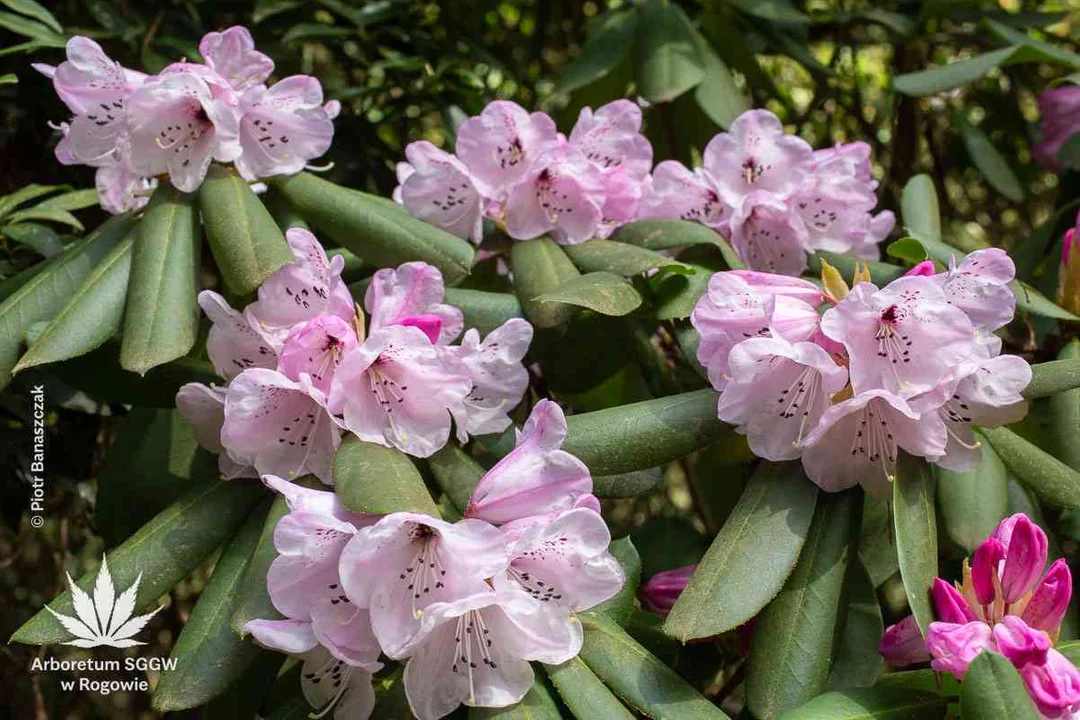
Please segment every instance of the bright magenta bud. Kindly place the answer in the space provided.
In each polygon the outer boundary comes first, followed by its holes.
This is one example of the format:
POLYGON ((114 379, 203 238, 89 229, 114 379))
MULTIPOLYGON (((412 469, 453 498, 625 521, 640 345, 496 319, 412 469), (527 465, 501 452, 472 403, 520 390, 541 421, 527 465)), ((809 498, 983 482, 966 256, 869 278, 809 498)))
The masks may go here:
POLYGON ((904 277, 917 276, 931 276, 936 274, 936 270, 933 261, 929 260, 924 260, 911 268, 905 273, 904 277))
POLYGON ((926 648, 926 643, 912 614, 886 629, 879 644, 878 650, 880 654, 890 666, 897 668, 930 660, 930 655, 926 648))
POLYGON ((971 578, 978 602, 982 605, 990 605, 994 600, 996 591, 994 586, 993 579, 997 574, 999 565, 1004 556, 1004 545, 994 537, 989 537, 977 548, 972 559, 971 578))
POLYGON ((1047 653, 1051 646, 1050 640, 1046 633, 1031 628, 1017 616, 1007 615, 993 627, 993 636, 999 652, 1019 668, 1029 663, 1041 664, 1045 662, 1047 653))
POLYGON ((680 596, 697 567, 696 564, 655 573, 642 588, 640 594, 645 605, 652 611, 666 616, 680 596))
POLYGON ((976 616, 960 592, 951 584, 940 578, 935 578, 931 591, 931 596, 936 612, 937 620, 947 623, 962 624, 976 620, 976 616))
POLYGON ((1032 589, 1042 574, 1047 560, 1048 545, 1045 533, 1024 514, 1016 519, 1006 544, 1004 563, 1000 578, 1004 601, 1009 604, 1016 602, 1032 589))
POLYGON ((1071 573, 1065 559, 1058 559, 1053 563, 1045 576, 1036 588, 1022 614, 1022 619, 1033 628, 1051 633, 1057 631, 1069 606, 1072 590, 1071 573))
POLYGON ((1080 312, 1080 236, 1075 229, 1069 229, 1064 238, 1061 267, 1059 271, 1058 304, 1074 313, 1080 312))

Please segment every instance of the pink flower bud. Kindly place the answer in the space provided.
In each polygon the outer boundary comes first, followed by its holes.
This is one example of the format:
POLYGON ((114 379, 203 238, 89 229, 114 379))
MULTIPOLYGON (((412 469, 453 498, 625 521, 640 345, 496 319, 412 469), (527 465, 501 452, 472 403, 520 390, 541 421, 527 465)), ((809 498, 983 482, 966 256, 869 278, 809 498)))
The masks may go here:
POLYGON ((913 276, 931 276, 937 274, 932 260, 925 260, 914 266, 905 273, 904 277, 913 276))
POLYGON ((972 562, 971 577, 977 600, 981 605, 990 605, 994 600, 996 592, 993 580, 997 575, 999 564, 1004 556, 1004 545, 991 535, 975 551, 972 562))
POLYGON ((937 672, 948 672, 961 681, 968 667, 976 656, 985 650, 993 650, 993 638, 991 628, 980 620, 963 624, 940 622, 930 623, 926 640, 927 648, 932 658, 931 667, 937 672))
POLYGON ((641 596, 648 609, 662 615, 667 615, 685 588, 690 578, 696 570, 697 564, 655 573, 643 587, 641 591, 641 596))
POLYGON ((890 666, 897 668, 930 660, 930 656, 926 648, 926 643, 912 614, 886 629, 878 646, 879 653, 890 666))
POLYGON ((931 591, 931 596, 937 616, 941 622, 963 624, 977 619, 975 614, 959 591, 951 584, 940 578, 935 578, 931 591))
POLYGON ((426 334, 433 344, 437 343, 441 333, 443 324, 443 319, 438 315, 428 313, 405 317, 398 320, 396 324, 407 326, 416 327, 421 330, 426 334))
POLYGON ((1045 661, 1047 653, 1051 646, 1050 639, 1044 632, 1030 628, 1025 622, 1015 615, 1007 615, 993 627, 993 636, 999 652, 1012 662, 1018 669, 1029 663, 1041 664, 1045 661))
POLYGON ((1064 236, 1061 266, 1059 272, 1059 281, 1057 298, 1058 304, 1067 309, 1074 312, 1080 311, 1080 236, 1075 229, 1069 229, 1064 236))
POLYGON ((1065 656, 1051 648, 1047 653, 1045 662, 1041 664, 1031 663, 1020 668, 1020 674, 1029 694, 1043 717, 1050 718, 1069 718, 1080 701, 1080 672, 1065 656))
POLYGON ((1032 589, 1042 573, 1047 559, 1047 538, 1044 532, 1025 515, 1021 515, 1013 524, 1011 534, 1005 545, 1005 557, 1000 579, 1004 600, 1007 604, 1016 602, 1032 589))
POLYGON ((1071 573, 1065 559, 1058 559, 1053 563, 1045 576, 1034 591, 1022 615, 1023 620, 1031 627, 1048 632, 1055 632, 1060 625, 1069 605, 1072 589, 1071 573))
MULTIPOLYGON (((1067 266, 1069 265, 1072 252, 1074 245, 1080 245, 1080 239, 1077 238, 1075 228, 1070 228, 1066 232, 1064 237, 1062 259, 1063 266, 1067 266)), ((1080 220, 1080 215, 1078 215, 1078 220, 1080 220)))

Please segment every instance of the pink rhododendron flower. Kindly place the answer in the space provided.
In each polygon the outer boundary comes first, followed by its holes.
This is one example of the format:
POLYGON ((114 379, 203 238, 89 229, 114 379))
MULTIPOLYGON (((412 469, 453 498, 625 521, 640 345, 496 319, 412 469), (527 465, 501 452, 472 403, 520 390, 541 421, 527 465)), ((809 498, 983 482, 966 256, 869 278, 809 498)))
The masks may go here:
POLYGON ((211 32, 206 34, 199 43, 199 51, 208 67, 225 79, 236 91, 241 92, 252 86, 264 84, 274 70, 274 63, 272 59, 255 49, 255 44, 250 32, 244 26, 233 26, 222 32, 211 32))
POLYGON ((484 202, 465 164, 455 156, 439 149, 428 141, 409 143, 405 151, 408 162, 399 164, 398 172, 399 186, 395 191, 395 197, 414 216, 459 237, 478 243, 482 240, 484 202))
POLYGON ((512 318, 492 331, 481 342, 478 330, 472 328, 464 334, 460 346, 448 347, 447 351, 456 357, 473 385, 467 396, 449 409, 454 418, 457 437, 460 442, 466 442, 469 436, 503 432, 512 423, 509 414, 521 401, 528 387, 529 375, 522 362, 533 337, 533 326, 521 318, 512 318))
POLYGON ((284 342, 280 353, 279 370, 291 379, 299 381, 301 375, 309 375, 314 386, 324 394, 328 393, 335 372, 346 354, 358 346, 355 331, 349 323, 336 316, 331 315, 318 317, 292 331, 284 342))
POLYGON ((931 659, 924 640, 913 615, 909 615, 902 620, 886 628, 878 647, 878 652, 885 660, 890 665, 896 668, 927 661, 931 659))
POLYGON ((372 278, 365 295, 364 305, 370 319, 369 331, 373 332, 394 325, 419 327, 435 345, 447 345, 460 335, 464 326, 463 314, 460 309, 443 303, 445 295, 444 283, 440 270, 424 262, 408 262, 394 269, 386 268, 378 270, 372 278))
POLYGON ((477 186, 486 197, 498 200, 505 199, 513 186, 527 174, 536 158, 546 150, 559 144, 555 122, 545 113, 529 113, 515 103, 507 101, 496 101, 489 104, 480 115, 470 118, 459 127, 456 140, 456 154, 464 162, 477 186))
POLYGON ((194 426, 196 440, 201 447, 218 455, 218 466, 222 476, 228 479, 243 477, 257 477, 257 472, 249 465, 237 463, 226 453, 221 440, 221 429, 224 423, 224 407, 226 392, 223 388, 195 383, 187 383, 178 390, 176 397, 177 410, 194 426))
POLYGON ((644 219, 655 219, 672 218, 699 222, 713 228, 721 227, 730 217, 732 209, 721 201, 717 190, 710 177, 701 170, 693 171, 689 170, 679 162, 668 160, 657 164, 642 200, 639 218, 644 219))
POLYGON ((1080 672, 1070 660, 1054 649, 1047 650, 1046 660, 1042 664, 1030 663, 1020 668, 1020 674, 1028 693, 1042 716, 1051 719, 1075 717, 1076 712, 1080 712, 1080 672))
POLYGON ((206 343, 207 352, 217 374, 226 380, 230 380, 246 369, 256 367, 276 369, 278 357, 273 347, 253 326, 248 316, 233 309, 221 295, 212 291, 205 290, 199 293, 198 300, 200 306, 212 323, 206 343))
POLYGON ((632 101, 621 99, 602 106, 594 112, 588 107, 582 108, 577 121, 569 136, 569 143, 579 149, 591 163, 606 171, 623 170, 629 179, 639 182, 647 176, 652 166, 653 151, 648 139, 641 134, 642 124, 642 115, 640 107, 632 101))
POLYGON ((1060 170, 1063 164, 1058 154, 1075 133, 1080 132, 1080 87, 1073 85, 1063 85, 1059 87, 1044 90, 1037 95, 1040 117, 1039 132, 1041 139, 1032 146, 1033 153, 1040 163, 1051 169, 1060 170))
POLYGON ((639 594, 643 603, 650 611, 666 616, 675 605, 697 568, 695 564, 655 573, 641 588, 639 594))
POLYGON ((807 266, 805 227, 788 203, 770 193, 752 192, 741 197, 739 204, 735 205, 729 224, 732 245, 740 257, 752 268, 772 273, 799 276, 807 266))
POLYGON ((954 260, 948 272, 935 276, 941 284, 947 302, 964 311, 977 329, 992 331, 1010 322, 1015 312, 1015 295, 1008 286, 1015 276, 1015 266, 1005 251, 997 247, 972 252, 957 266, 954 260))
POLYGON ((927 648, 932 657, 931 666, 936 672, 948 672, 958 679, 962 679, 970 663, 983 651, 993 651, 994 645, 992 628, 983 622, 973 621, 963 624, 940 622, 931 623, 928 629, 926 640, 927 648))
POLYGON ((486 473, 474 489, 465 516, 500 524, 527 517, 571 509, 592 493, 592 479, 588 469, 581 460, 561 449, 567 430, 565 417, 560 407, 550 400, 541 400, 534 408, 523 428, 517 432, 516 447, 486 473))
POLYGON ((241 98, 239 136, 242 152, 235 160, 236 166, 242 176, 249 180, 273 176, 294 174, 303 170, 310 161, 326 153, 330 148, 334 131, 332 121, 323 106, 322 86, 316 78, 304 75, 286 77, 268 88, 260 84, 249 88, 241 98))
POLYGON ((581 151, 571 145, 560 145, 546 150, 535 159, 523 181, 513 187, 507 200, 505 221, 508 234, 515 239, 526 240, 549 234, 558 242, 569 245, 581 243, 595 236, 602 220, 605 197, 605 185, 603 172, 590 162, 581 151))
POLYGON ((150 196, 158 183, 157 179, 142 177, 131 168, 129 155, 121 148, 114 153, 115 161, 99 165, 95 175, 95 186, 102 209, 111 214, 139 211, 148 204, 150 196))

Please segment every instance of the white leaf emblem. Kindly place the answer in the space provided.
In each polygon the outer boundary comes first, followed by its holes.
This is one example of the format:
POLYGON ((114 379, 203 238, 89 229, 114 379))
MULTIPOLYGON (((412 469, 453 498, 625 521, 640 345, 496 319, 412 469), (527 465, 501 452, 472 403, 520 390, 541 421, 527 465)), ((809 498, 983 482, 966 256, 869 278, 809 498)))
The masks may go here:
POLYGON ((76 638, 62 644, 86 648, 105 646, 123 648, 146 644, 131 638, 145 627, 148 622, 161 608, 140 616, 132 617, 135 608, 137 592, 141 579, 141 572, 132 585, 117 597, 115 587, 104 557, 94 585, 93 597, 73 583, 71 576, 67 573, 67 580, 71 593, 76 617, 60 614, 46 604, 45 608, 76 638))

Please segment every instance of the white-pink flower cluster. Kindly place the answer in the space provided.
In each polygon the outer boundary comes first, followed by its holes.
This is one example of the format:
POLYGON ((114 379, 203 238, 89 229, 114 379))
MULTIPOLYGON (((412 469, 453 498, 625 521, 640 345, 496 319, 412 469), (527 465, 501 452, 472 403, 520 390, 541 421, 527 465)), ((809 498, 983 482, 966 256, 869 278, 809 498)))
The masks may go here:
POLYGON ((588 468, 577 458, 561 449, 567 426, 559 405, 545 399, 536 405, 517 439, 516 447, 479 480, 463 519, 453 523, 424 514, 401 512, 381 517, 356 515, 342 506, 333 493, 306 489, 268 474, 263 482, 286 497, 290 512, 280 520, 273 535, 278 553, 267 574, 269 596, 283 619, 256 619, 244 626, 260 645, 301 657, 303 692, 320 717, 332 711, 336 720, 364 720, 374 708, 371 673, 380 668, 380 655, 405 663, 403 683, 413 714, 421 720, 437 720, 461 705, 503 707, 519 702, 535 682, 530 660, 557 665, 572 658, 582 649, 583 629, 575 615, 613 597, 625 583, 622 568, 609 551, 610 533, 599 512, 588 468))
POLYGON ((522 319, 512 318, 481 340, 477 329, 469 329, 455 346, 465 326, 461 310, 443 303, 445 289, 440 271, 424 262, 412 262, 374 273, 364 297, 367 325, 341 276, 344 263, 340 256, 329 258, 313 234, 294 227, 285 234, 296 261, 274 273, 260 286, 256 300, 239 312, 217 293, 203 290, 197 300, 212 323, 206 348, 217 373, 228 382, 223 387, 189 383, 177 392, 177 408, 194 424, 200 445, 220 455, 219 466, 225 477, 253 477, 270 474, 293 478, 312 473, 328 484, 332 484, 332 459, 344 431, 419 457, 428 457, 446 444, 453 424, 462 443, 471 435, 500 432, 511 424, 508 414, 521 400, 529 382, 522 360, 532 339, 532 326, 522 319))
POLYGON ((115 214, 144 206, 158 176, 167 175, 176 189, 192 193, 202 183, 211 162, 233 163, 243 177, 251 181, 270 176, 296 173, 329 149, 333 134, 333 120, 341 107, 336 101, 324 104, 321 83, 314 77, 296 74, 267 87, 266 83, 275 66, 271 58, 256 50, 248 29, 238 26, 204 35, 198 48, 205 63, 177 62, 152 76, 125 68, 107 56, 96 41, 77 35, 67 42, 67 60, 56 67, 37 63, 33 67, 52 79, 56 92, 74 116, 58 128, 64 133, 55 154, 62 164, 82 164, 98 168, 96 182, 102 208, 115 214))
POLYGON ((639 107, 628 100, 617 100, 595 111, 584 107, 569 137, 558 132, 553 118, 542 112, 530 113, 511 101, 495 101, 458 128, 455 154, 448 153, 425 141, 411 143, 406 149, 407 162, 397 164, 398 187, 393 195, 411 214, 464 239, 480 243, 485 216, 499 223, 510 237, 523 241, 550 234, 558 243, 570 245, 609 235, 617 226, 636 218, 652 161, 652 144, 641 134, 642 114, 639 107))
POLYGON ((810 479, 832 492, 860 483, 877 494, 887 494, 901 450, 955 470, 973 469, 982 457, 972 425, 991 427, 1017 421, 1027 413, 1021 392, 1031 380, 1031 368, 1022 357, 1000 354, 1002 342, 993 332, 1012 320, 1016 300, 1008 285, 1016 271, 1010 257, 999 248, 975 251, 945 272, 936 273, 930 261, 882 288, 861 281, 844 297, 832 298, 806 280, 749 271, 715 273, 690 319, 700 334, 698 356, 719 396, 718 417, 737 426, 758 456, 776 461, 800 458, 810 479), (816 307, 827 302, 833 304, 819 317, 816 307))
POLYGON ((807 253, 823 250, 869 259, 878 258, 877 245, 892 231, 896 220, 891 210, 872 214, 877 204, 876 183, 871 174, 869 145, 859 141, 816 151, 798 136, 786 134, 780 120, 768 110, 749 110, 738 117, 727 132, 714 136, 704 150, 702 167, 690 170, 677 161, 660 162, 651 176, 651 186, 642 205, 640 218, 679 218, 699 222, 713 228, 729 240, 740 258, 750 269, 799 277, 807 266, 807 253))

